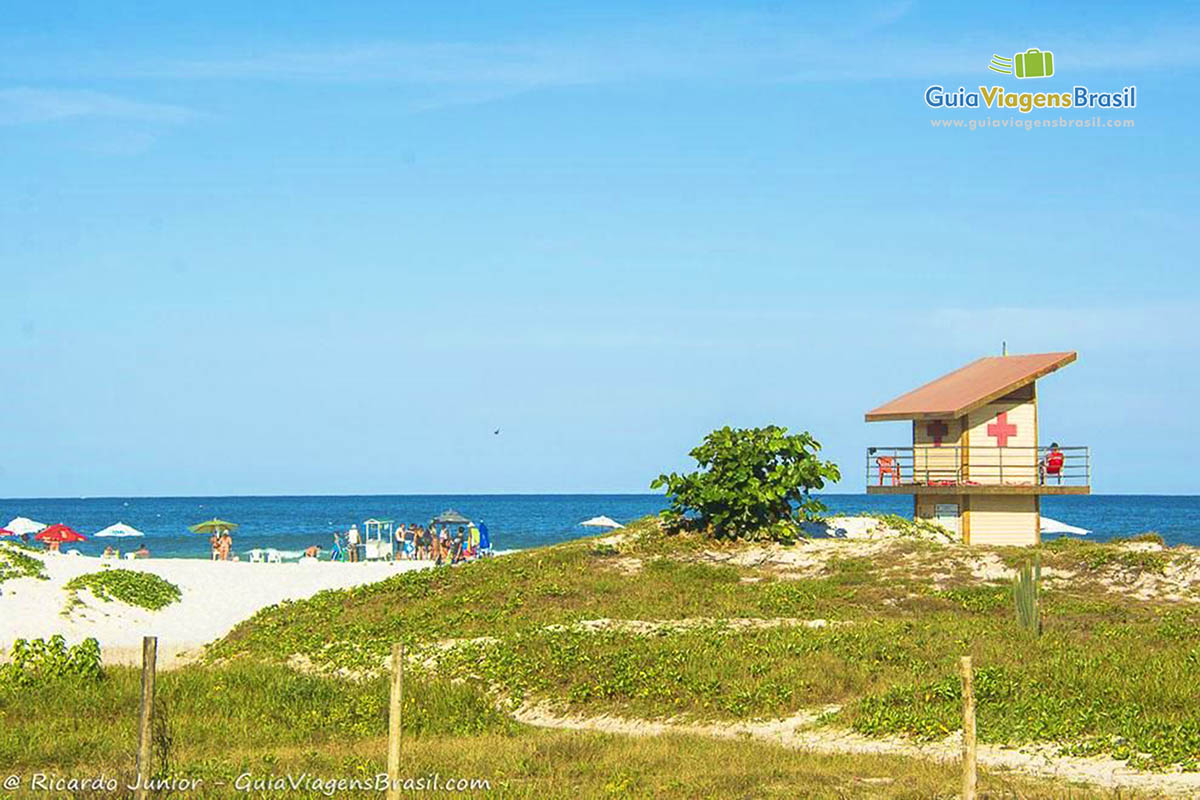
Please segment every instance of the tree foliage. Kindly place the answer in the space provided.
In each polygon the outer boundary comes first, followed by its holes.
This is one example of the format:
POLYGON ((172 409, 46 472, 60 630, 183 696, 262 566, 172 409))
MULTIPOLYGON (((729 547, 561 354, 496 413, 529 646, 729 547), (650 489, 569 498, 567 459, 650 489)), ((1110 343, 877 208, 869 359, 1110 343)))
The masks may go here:
POLYGON ((672 526, 700 528, 719 538, 765 538, 791 542, 801 533, 800 522, 815 519, 826 507, 809 492, 824 488, 826 481, 838 481, 841 476, 835 463, 819 459, 820 444, 807 432, 791 434, 782 426, 768 426, 760 428, 736 429, 725 427, 710 433, 690 454, 698 462, 699 470, 682 475, 674 473, 661 475, 650 484, 653 489, 665 488, 671 506, 663 515, 672 526))

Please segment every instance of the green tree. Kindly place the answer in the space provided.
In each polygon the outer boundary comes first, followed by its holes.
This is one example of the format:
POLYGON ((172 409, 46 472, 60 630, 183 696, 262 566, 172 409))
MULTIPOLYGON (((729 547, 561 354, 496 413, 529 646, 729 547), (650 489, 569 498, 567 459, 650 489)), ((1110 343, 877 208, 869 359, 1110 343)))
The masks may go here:
POLYGON ((763 428, 735 429, 725 427, 710 433, 690 454, 699 464, 697 471, 682 475, 674 473, 661 475, 650 484, 653 489, 664 488, 671 503, 663 518, 674 527, 699 528, 718 538, 765 538, 792 542, 801 534, 800 521, 815 519, 826 508, 809 492, 824 488, 826 481, 840 480, 840 473, 835 463, 819 459, 820 444, 808 433, 789 434, 785 427, 769 426, 763 428))

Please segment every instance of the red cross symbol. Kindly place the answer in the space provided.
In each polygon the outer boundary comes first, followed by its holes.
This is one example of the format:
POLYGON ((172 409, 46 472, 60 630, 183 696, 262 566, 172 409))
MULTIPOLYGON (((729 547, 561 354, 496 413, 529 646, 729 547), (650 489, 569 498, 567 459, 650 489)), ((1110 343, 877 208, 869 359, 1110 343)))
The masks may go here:
POLYGON ((932 438, 935 447, 940 447, 943 442, 943 438, 948 432, 948 427, 942 420, 937 420, 930 423, 926 426, 926 434, 932 438))
POLYGON ((986 430, 988 435, 996 438, 999 447, 1003 447, 1007 446, 1008 438, 1017 434, 1017 425, 1008 423, 1007 416, 1007 412, 1000 412, 996 418, 996 422, 988 425, 986 430))

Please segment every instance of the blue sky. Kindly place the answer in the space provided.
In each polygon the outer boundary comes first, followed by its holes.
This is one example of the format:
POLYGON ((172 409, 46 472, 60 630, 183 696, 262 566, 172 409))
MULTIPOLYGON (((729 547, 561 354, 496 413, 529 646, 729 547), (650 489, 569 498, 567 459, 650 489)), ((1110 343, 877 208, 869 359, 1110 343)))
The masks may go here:
POLYGON ((862 491, 865 446, 906 442, 905 424, 864 424, 864 410, 982 354, 1077 349, 1080 361, 1041 383, 1042 436, 1092 447, 1096 491, 1196 493, 1194 469, 1200 280, 1195 269, 1200 11, 1181 2, 1121 10, 1095 4, 854 3, 818 11, 787 3, 507 4, 228 3, 135 5, 107 2, 7 9, 0 31, 0 349, 5 375, 0 496, 176 494, 641 491, 658 471, 688 467, 687 451, 713 426, 775 423, 814 432, 846 474, 840 491, 862 491), (933 130, 933 117, 1015 118, 1014 112, 932 112, 921 99, 928 85, 1054 90, 1139 88, 1130 130, 933 130), (1031 47, 1054 51, 1057 76, 1035 83, 987 72, 988 59, 1031 47))

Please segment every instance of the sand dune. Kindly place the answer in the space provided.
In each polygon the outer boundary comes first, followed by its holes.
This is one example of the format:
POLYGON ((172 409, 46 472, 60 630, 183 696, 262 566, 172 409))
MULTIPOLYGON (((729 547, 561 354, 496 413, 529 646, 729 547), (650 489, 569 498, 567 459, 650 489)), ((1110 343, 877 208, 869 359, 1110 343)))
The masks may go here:
POLYGON ((0 583, 0 653, 6 652, 16 638, 48 637, 60 633, 72 644, 90 636, 99 640, 105 663, 140 664, 142 636, 155 634, 159 639, 159 665, 170 668, 197 657, 205 644, 219 638, 258 610, 281 601, 306 598, 322 590, 344 588, 375 582, 405 571, 432 567, 430 562, 368 562, 355 564, 326 562, 275 563, 220 562, 186 559, 157 559, 106 561, 94 557, 39 554, 50 580, 19 578, 0 583), (69 599, 63 585, 77 575, 99 571, 107 567, 152 572, 180 587, 181 600, 161 610, 151 611, 113 601, 100 601, 87 592, 78 593, 83 604, 62 615, 69 599))

